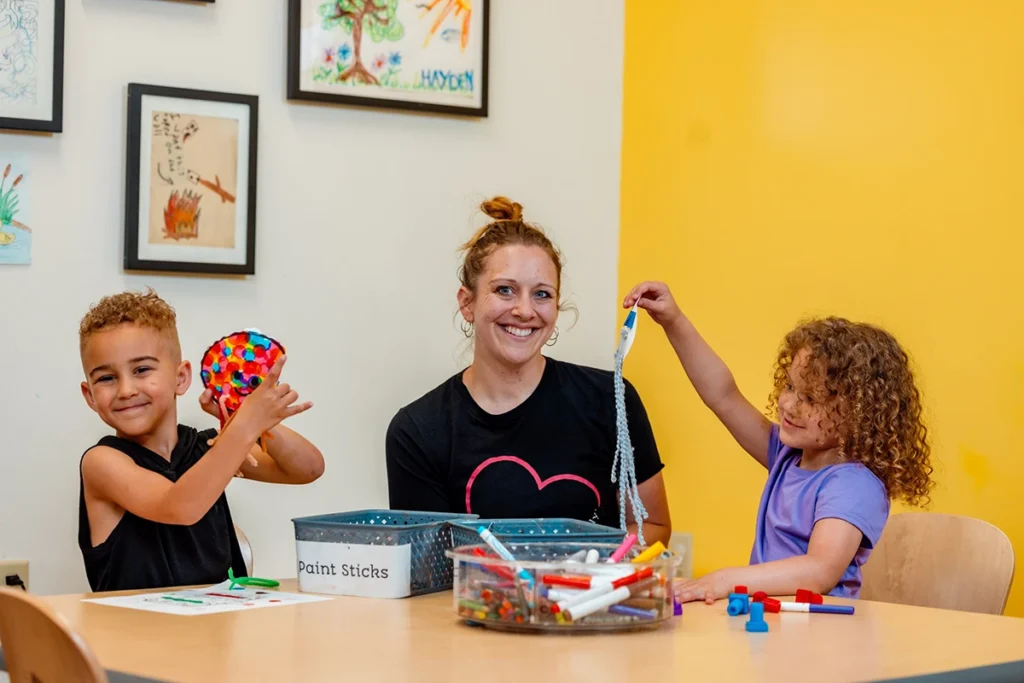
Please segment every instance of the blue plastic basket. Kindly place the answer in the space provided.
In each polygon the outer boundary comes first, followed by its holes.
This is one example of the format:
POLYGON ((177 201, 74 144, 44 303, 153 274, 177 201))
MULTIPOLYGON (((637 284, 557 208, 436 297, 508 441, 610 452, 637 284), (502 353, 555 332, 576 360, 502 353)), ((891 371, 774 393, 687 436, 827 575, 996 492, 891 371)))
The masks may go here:
POLYGON ((454 520, 451 526, 454 547, 483 543, 477 530, 481 526, 487 527, 502 543, 519 543, 561 541, 604 543, 620 543, 627 533, 619 529, 569 518, 534 518, 530 519, 498 519, 454 520))
POLYGON ((410 587, 412 596, 451 589, 453 581, 453 564, 444 552, 453 548, 450 521, 475 519, 478 515, 389 510, 361 510, 349 512, 297 518, 293 519, 296 541, 368 545, 411 545, 410 587))

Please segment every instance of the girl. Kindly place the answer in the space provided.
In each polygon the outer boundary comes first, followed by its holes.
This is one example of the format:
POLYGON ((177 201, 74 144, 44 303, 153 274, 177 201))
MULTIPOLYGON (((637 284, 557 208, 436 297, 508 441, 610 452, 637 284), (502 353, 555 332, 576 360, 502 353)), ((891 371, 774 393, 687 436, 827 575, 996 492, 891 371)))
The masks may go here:
POLYGON ((799 587, 839 597, 858 598, 861 584, 861 568, 880 537, 888 517, 890 499, 902 499, 913 506, 927 502, 931 483, 930 449, 919 396, 906 354, 893 337, 878 328, 835 318, 813 320, 788 333, 778 355, 770 407, 778 422, 770 421, 741 395, 731 373, 677 306, 666 284, 647 282, 636 286, 623 301, 627 309, 637 302, 662 326, 696 391, 743 448, 769 471, 760 502, 749 566, 721 569, 696 580, 677 581, 676 594, 681 602, 724 599, 736 584, 775 595, 792 595, 799 587))

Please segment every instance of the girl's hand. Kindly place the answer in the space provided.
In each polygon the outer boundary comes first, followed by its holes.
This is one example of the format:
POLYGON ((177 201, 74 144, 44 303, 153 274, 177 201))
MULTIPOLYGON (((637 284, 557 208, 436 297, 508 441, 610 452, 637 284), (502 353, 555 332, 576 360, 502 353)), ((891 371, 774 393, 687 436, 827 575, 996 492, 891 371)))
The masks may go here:
POLYGON ((638 307, 647 311, 655 322, 664 327, 669 327, 682 317, 682 313, 675 301, 667 285, 661 282, 644 282, 634 287, 626 297, 623 303, 624 308, 630 308, 639 301, 638 307))
POLYGON ((730 581, 729 570, 724 569, 713 572, 698 579, 676 579, 673 587, 676 600, 681 603, 703 600, 707 604, 712 604, 717 600, 726 598, 733 589, 735 584, 730 581))

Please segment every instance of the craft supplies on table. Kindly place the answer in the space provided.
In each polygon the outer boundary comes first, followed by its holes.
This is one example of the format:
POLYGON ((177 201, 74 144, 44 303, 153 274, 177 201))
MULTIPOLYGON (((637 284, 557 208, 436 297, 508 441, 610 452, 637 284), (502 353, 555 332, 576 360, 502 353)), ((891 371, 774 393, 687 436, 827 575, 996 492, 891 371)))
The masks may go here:
POLYGON ((401 598, 452 589, 452 563, 445 554, 452 546, 451 521, 477 519, 477 515, 388 510, 361 510, 341 513, 297 518, 292 520, 295 528, 298 585, 301 592, 383 598, 401 598))
POLYGON ((675 615, 672 582, 681 557, 665 550, 647 561, 632 562, 646 548, 632 546, 618 562, 607 562, 622 543, 596 544, 572 541, 505 543, 496 551, 492 546, 496 539, 484 532, 488 542, 457 546, 446 553, 454 562, 453 606, 458 616, 470 623, 503 630, 568 632, 640 630, 658 628, 675 615), (591 551, 595 551, 599 558, 593 564, 582 560, 591 551))
POLYGON ((332 599, 322 596, 287 593, 259 588, 246 588, 237 585, 237 579, 229 580, 210 587, 161 592, 155 592, 86 599, 82 601, 104 605, 183 616, 197 616, 227 612, 233 612, 322 601, 332 599))
POLYGON ((474 518, 451 521, 452 542, 454 547, 462 545, 472 545, 482 542, 477 528, 484 525, 501 543, 526 543, 532 541, 564 541, 587 542, 593 544, 620 543, 626 535, 625 531, 604 525, 568 518, 529 518, 497 519, 474 518))

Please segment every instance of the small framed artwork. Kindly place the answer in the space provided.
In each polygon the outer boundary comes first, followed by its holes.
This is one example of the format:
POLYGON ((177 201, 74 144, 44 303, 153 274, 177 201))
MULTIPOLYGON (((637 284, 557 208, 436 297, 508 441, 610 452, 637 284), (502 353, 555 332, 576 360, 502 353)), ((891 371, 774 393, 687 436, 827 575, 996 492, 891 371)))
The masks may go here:
POLYGON ((52 132, 62 132, 64 58, 65 0, 0 0, 0 129, 52 132))
POLYGON ((287 90, 288 99, 483 117, 488 116, 488 85, 489 0, 289 0, 287 90))
POLYGON ((255 273, 258 96, 135 84, 128 85, 127 157, 124 262, 126 270, 160 271, 250 275, 255 273))

